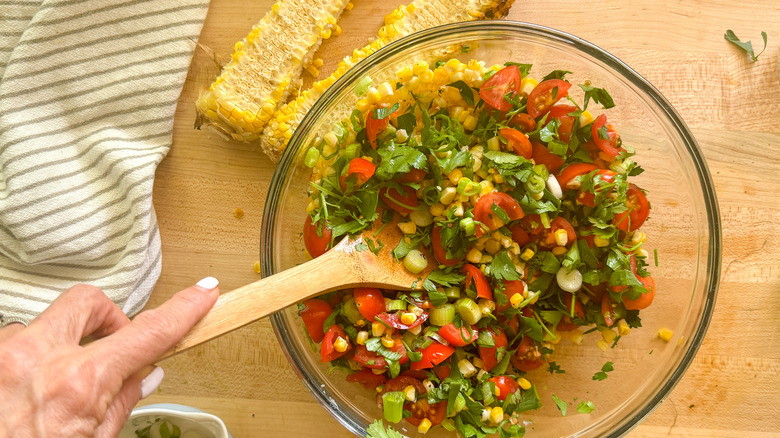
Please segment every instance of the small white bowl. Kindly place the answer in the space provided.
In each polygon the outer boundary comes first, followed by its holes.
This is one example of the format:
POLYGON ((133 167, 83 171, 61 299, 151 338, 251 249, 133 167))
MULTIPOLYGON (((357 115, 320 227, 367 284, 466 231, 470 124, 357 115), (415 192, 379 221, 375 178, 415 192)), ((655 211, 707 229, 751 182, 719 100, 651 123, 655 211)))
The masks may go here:
POLYGON ((179 427, 181 431, 181 438, 233 438, 224 423, 219 417, 189 406, 175 404, 163 403, 161 404, 152 404, 134 409, 119 434, 119 438, 137 438, 136 431, 161 421, 166 421, 179 427))

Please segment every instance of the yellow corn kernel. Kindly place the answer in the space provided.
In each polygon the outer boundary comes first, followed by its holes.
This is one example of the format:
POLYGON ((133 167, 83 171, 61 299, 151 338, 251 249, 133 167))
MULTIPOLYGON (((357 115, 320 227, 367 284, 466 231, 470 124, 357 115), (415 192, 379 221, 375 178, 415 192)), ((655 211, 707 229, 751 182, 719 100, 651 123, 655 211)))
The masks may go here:
POLYGON ((345 7, 346 11, 347 9, 348 11, 353 9, 354 5, 352 2, 348 2, 345 7))
POLYGON ((365 344, 369 337, 369 333, 366 331, 359 331, 356 338, 356 343, 359 345, 365 345, 365 344))
POLYGON ((523 296, 519 293, 514 293, 510 298, 510 303, 512 307, 516 309, 519 308, 519 307, 523 300, 523 296))
POLYGON ((517 382, 521 389, 526 390, 527 390, 531 389, 532 385, 530 381, 525 378, 517 378, 517 382))
POLYGON ((374 337, 378 337, 383 335, 386 329, 385 325, 377 321, 373 321, 375 322, 372 322, 372 333, 374 337))
POLYGON ((521 259, 525 261, 529 261, 530 259, 534 257, 535 254, 533 250, 529 248, 526 248, 522 253, 520 256, 521 259))
POLYGON ((606 239, 601 236, 596 234, 593 238, 594 245, 598 247, 608 247, 610 242, 609 239, 606 239))
POLYGON ((472 115, 468 115, 463 123, 463 126, 465 130, 469 131, 473 131, 476 127, 478 120, 477 118, 472 115))
POLYGON ((307 67, 306 70, 311 76, 316 78, 319 74, 319 70, 313 65, 311 65, 307 67))
POLYGON ((495 389, 494 394, 496 397, 500 397, 501 393, 500 387, 499 386, 495 386, 495 389))
POLYGON ((631 243, 636 244, 643 243, 646 239, 647 238, 646 234, 640 231, 635 231, 632 236, 631 241, 631 243))
MULTIPOLYGON (((432 425, 431 421, 427 418, 423 418, 425 419, 422 419, 418 426, 418 432, 423 434, 427 433, 430 429, 432 425)), ((412 6, 414 5, 409 5, 412 6)))
POLYGON ((596 342, 596 346, 601 350, 606 352, 609 347, 609 345, 606 341, 602 340, 598 340, 600 341, 596 342))
POLYGON ((463 177, 463 173, 461 169, 457 168, 453 170, 447 175, 449 180, 453 185, 457 185, 461 178, 463 177))
POLYGON ((495 255, 501 248, 501 244, 499 241, 491 239, 485 243, 485 251, 492 255, 495 255))
POLYGON ((551 251, 554 255, 559 256, 563 255, 567 253, 567 251, 566 247, 562 246, 555 246, 551 251))
POLYGON ((562 229, 559 229, 555 231, 554 235, 556 242, 559 246, 565 246, 568 242, 568 234, 566 230, 562 229))
POLYGON ((395 341, 393 339, 386 336, 384 337, 382 337, 381 340, 382 345, 386 347, 387 348, 391 348, 395 345, 395 341))
POLYGON ((468 251, 466 258, 469 262, 474 263, 478 263, 481 261, 482 257, 482 252, 473 248, 468 251))
POLYGON ((520 94, 523 95, 527 95, 535 88, 538 83, 535 79, 528 77, 521 79, 521 89, 520 94))
POLYGON ((254 271, 259 274, 261 273, 261 266, 259 261, 256 261, 253 266, 254 271))
POLYGON ((343 352, 347 351, 348 345, 348 344, 346 340, 340 336, 338 336, 333 345, 334 349, 338 352, 343 352))
POLYGON ((607 342, 613 342, 617 336, 616 332, 614 330, 607 328, 605 328, 600 330, 603 339, 607 342))
POLYGON ((370 104, 376 104, 380 102, 382 97, 379 91, 375 87, 371 86, 368 90, 367 95, 367 99, 370 104))
POLYGON ((397 77, 399 81, 405 82, 411 79, 413 75, 413 73, 411 67, 407 66, 406 66, 396 72, 396 77, 397 77))
POLYGON ((617 322, 618 334, 621 336, 625 336, 629 334, 630 332, 630 328, 628 324, 625 320, 626 319, 619 319, 617 322))
POLYGON ((391 84, 387 82, 384 82, 379 85, 377 89, 382 97, 386 97, 394 95, 393 94, 393 88, 391 84))
POLYGON ((424 72, 428 71, 429 66, 427 62, 423 61, 419 61, 414 64, 414 65, 412 69, 413 73, 418 76, 422 75, 424 72))
POLYGON ((569 338, 571 342, 577 345, 581 344, 584 338, 584 336, 581 330, 577 329, 576 329, 569 332, 569 338))
POLYGON ((658 337, 667 342, 669 342, 673 336, 673 332, 670 330, 666 328, 661 328, 658 332, 658 337))
POLYGON ((319 68, 323 66, 324 62, 321 58, 317 58, 312 61, 312 65, 317 68, 319 68))
POLYGON ((400 230, 405 234, 414 234, 416 231, 416 226, 415 222, 411 221, 407 222, 399 222, 397 225, 400 230))
POLYGON ((579 120, 580 126, 585 126, 591 123, 594 119, 592 115, 588 110, 584 110, 581 114, 579 120))
POLYGON ((415 313, 411 312, 405 312, 401 314, 400 320, 401 322, 406 325, 410 325, 414 323, 417 319, 417 315, 415 313))
POLYGON ((432 216, 437 217, 442 215, 445 207, 440 203, 435 203, 437 204, 433 204, 430 208, 430 212, 432 216))
MULTIPOLYGON (((372 372, 377 375, 379 375, 384 374, 385 370, 385 368, 381 368, 377 369, 372 369, 372 372)), ((378 387, 377 389, 379 389, 378 387)))
POLYGON ((474 357, 472 360, 472 364, 476 367, 481 369, 482 368, 484 367, 484 362, 478 357, 474 357))
POLYGON ((357 101, 356 107, 359 111, 364 112, 368 110, 370 105, 367 99, 361 99, 357 101))
POLYGON ((414 386, 412 385, 407 385, 409 386, 405 387, 403 391, 405 395, 406 400, 411 402, 415 402, 416 400, 416 391, 414 386))
POLYGON ((493 137, 487 140, 487 146, 489 150, 498 151, 500 150, 500 142, 498 138, 499 137, 493 137))
POLYGON ((439 202, 444 205, 448 205, 453 202, 457 193, 457 189, 454 187, 445 187, 442 191, 440 197, 439 202))
POLYGON ((503 409, 499 406, 495 406, 497 407, 492 408, 490 414, 490 421, 495 424, 496 424, 500 423, 503 419, 504 414, 503 409))

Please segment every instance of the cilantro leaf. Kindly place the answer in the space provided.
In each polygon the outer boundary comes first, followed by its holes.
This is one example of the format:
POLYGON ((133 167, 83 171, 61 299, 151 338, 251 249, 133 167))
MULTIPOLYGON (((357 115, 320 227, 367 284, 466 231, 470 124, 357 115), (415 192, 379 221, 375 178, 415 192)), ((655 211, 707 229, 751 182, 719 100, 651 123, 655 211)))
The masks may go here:
POLYGON ((428 161, 423 153, 415 148, 407 146, 396 145, 392 148, 383 148, 378 151, 381 158, 381 162, 376 171, 376 176, 389 181, 395 175, 399 173, 407 173, 413 168, 420 169, 424 169, 428 161))
POLYGON ((564 79, 565 75, 568 74, 573 73, 573 72, 565 70, 554 70, 548 74, 542 78, 543 79, 539 82, 543 82, 550 79, 564 79))
POLYGON ((584 414, 587 414, 591 412, 595 409, 594 403, 591 401, 583 401, 578 404, 577 411, 584 414))
POLYGON ((588 104, 591 99, 595 102, 601 104, 604 109, 613 108, 615 105, 613 100, 609 93, 603 88, 594 87, 589 85, 580 84, 579 86, 585 93, 583 106, 583 110, 587 108, 588 104))
POLYGON ((400 108, 400 104, 396 102, 396 103, 389 107, 382 107, 378 108, 373 111, 373 118, 377 120, 381 120, 386 118, 400 108))
POLYGON ((416 126, 416 117, 413 112, 408 112, 403 114, 397 118, 398 130, 403 129, 409 134, 413 133, 416 126))
POLYGON ((607 372, 613 371, 614 370, 612 361, 608 361, 602 366, 601 370, 593 375, 592 380, 595 380, 600 381, 605 379, 608 377, 607 372))
POLYGON ((377 419, 366 429, 367 433, 366 438, 408 438, 407 436, 400 433, 394 430, 389 424, 385 430, 382 420, 377 419))
POLYGON ((753 49, 751 41, 742 42, 735 34, 731 29, 728 29, 724 35, 725 39, 738 47, 749 55, 751 59, 751 62, 756 62, 758 58, 763 52, 766 48, 767 44, 767 33, 762 30, 761 35, 763 40, 764 46, 762 50, 758 55, 754 54, 754 49, 753 49))
POLYGON ((490 263, 490 275, 499 280, 519 280, 520 276, 507 252, 505 251, 496 255, 490 263))
POLYGON ((465 276, 460 274, 456 271, 449 271, 440 269, 436 269, 429 274, 422 286, 430 293, 431 290, 436 290, 435 284, 445 287, 456 285, 464 280, 465 276))
POLYGON ((471 87, 469 87, 464 81, 460 80, 449 84, 447 86, 453 87, 458 89, 463 100, 470 106, 474 106, 474 92, 471 87))
POLYGON ((555 394, 551 394, 551 397, 555 403, 557 407, 562 414, 562 416, 566 416, 567 407, 567 403, 562 400, 557 396, 555 394))

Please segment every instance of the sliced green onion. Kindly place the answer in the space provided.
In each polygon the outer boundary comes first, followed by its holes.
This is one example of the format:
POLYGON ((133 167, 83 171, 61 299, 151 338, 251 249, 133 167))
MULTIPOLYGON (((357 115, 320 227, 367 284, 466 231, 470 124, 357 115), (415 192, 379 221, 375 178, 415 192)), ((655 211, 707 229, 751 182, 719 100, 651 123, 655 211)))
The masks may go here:
POLYGON ((482 312, 477 303, 473 300, 467 297, 463 297, 456 301, 455 306, 458 313, 464 321, 470 324, 476 324, 480 320, 482 316, 482 312))
POLYGON ((461 291, 459 287, 455 286, 452 286, 445 288, 445 295, 446 295, 448 299, 459 299, 461 296, 461 291))
POLYGON ((381 142, 385 142, 391 138, 393 138, 394 140, 397 130, 393 125, 388 125, 384 131, 378 137, 381 142))
POLYGON ((443 428, 450 432, 452 432, 456 430, 456 428, 452 419, 448 418, 443 420, 440 424, 443 428))
POLYGON ((462 393, 459 392, 457 395, 453 404, 452 412, 457 413, 461 411, 465 408, 466 402, 465 398, 462 393))
POLYGON ((470 180, 469 178, 464 177, 459 180, 457 188, 457 193, 462 195, 471 196, 477 195, 481 191, 482 187, 481 185, 470 180))
POLYGON ((382 395, 383 402, 384 416, 385 420, 393 423, 397 423, 402 419, 403 411, 403 407, 405 400, 405 393, 402 391, 390 391, 392 392, 387 392, 382 395))
POLYGON ((540 193, 544 190, 546 183, 546 179, 544 179, 538 175, 532 174, 525 183, 525 186, 527 190, 533 193, 540 193))
POLYGON ((362 146, 358 143, 351 143, 346 146, 344 154, 344 155, 346 159, 350 160, 358 156, 360 152, 360 147, 362 146))
POLYGON ((390 300, 386 305, 386 312, 390 312, 398 310, 405 310, 406 308, 406 303, 402 300, 390 300))
POLYGON ((403 260, 404 266, 409 272, 417 274, 423 271, 428 266, 428 262, 424 254, 418 250, 414 249, 407 253, 403 260))
POLYGON ((422 197, 423 201, 429 206, 433 205, 439 202, 440 198, 440 193, 438 189, 434 186, 430 186, 424 189, 423 188, 422 197))
POLYGON ((541 213, 540 214, 540 219, 544 228, 548 230, 551 226, 550 220, 548 215, 547 212, 543 212, 541 213))
POLYGON ((475 235, 476 226, 474 220, 467 217, 460 220, 459 223, 460 228, 464 231, 467 236, 475 235))
POLYGON ((364 319, 358 309, 354 298, 349 298, 344 304, 342 310, 343 313, 351 323, 356 324, 359 320, 364 319))
POLYGON ((547 179, 549 175, 549 171, 546 166, 546 165, 542 164, 538 164, 533 167, 534 172, 542 178, 542 179, 547 180, 547 179))
POLYGON ((430 311, 429 318, 429 322, 433 325, 439 326, 443 326, 452 322, 453 322, 455 314, 455 306, 451 304, 443 304, 441 307, 434 308, 430 311))
POLYGON ((369 76, 363 76, 354 87, 354 91, 357 96, 362 96, 367 92, 373 81, 369 76))
POLYGON ((414 343, 418 337, 418 335, 409 330, 406 330, 403 335, 402 337, 402 341, 407 345, 411 347, 415 344, 414 343))
POLYGON ((320 151, 315 147, 310 147, 306 153, 304 159, 304 163, 307 167, 312 168, 316 165, 319 160, 320 156, 320 151))

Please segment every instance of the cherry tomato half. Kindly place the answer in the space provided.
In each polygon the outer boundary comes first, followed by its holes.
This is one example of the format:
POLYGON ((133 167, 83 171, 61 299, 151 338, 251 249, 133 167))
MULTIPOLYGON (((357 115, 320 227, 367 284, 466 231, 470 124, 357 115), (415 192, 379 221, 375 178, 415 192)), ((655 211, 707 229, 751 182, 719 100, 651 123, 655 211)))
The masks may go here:
POLYGON ((516 154, 530 160, 532 154, 532 146, 530 141, 524 133, 512 128, 503 128, 498 131, 501 138, 503 138, 516 154))
MULTIPOLYGON (((506 193, 495 191, 482 196, 478 199, 473 209, 474 219, 487 226, 490 231, 495 230, 506 224, 492 211, 492 206, 495 204, 503 210, 511 221, 523 218, 525 214, 517 201, 506 193)), ((480 237, 486 233, 481 227, 477 227, 476 232, 477 237, 480 237)))
POLYGON ((578 110, 576 107, 571 105, 554 105, 549 112, 548 120, 556 119, 560 121, 560 124, 558 128, 558 134, 561 141, 568 144, 570 140, 571 133, 573 128, 575 118, 569 114, 578 110))
POLYGON ((468 325, 465 324, 459 328, 452 323, 448 323, 440 328, 437 333, 452 346, 459 347, 463 347, 472 343, 478 338, 478 332, 468 325))
POLYGON ((632 300, 624 296, 623 301, 625 308, 629 310, 638 310, 643 309, 651 305, 654 299, 655 289, 655 284, 654 279, 650 276, 645 277, 637 277, 647 291, 634 300, 632 300))
MULTIPOLYGON (((594 173, 592 177, 594 181, 593 187, 596 192, 601 193, 604 191, 610 192, 614 189, 608 186, 614 181, 614 178, 617 174, 613 171, 605 169, 601 169, 594 173)), ((581 204, 592 207, 595 207, 595 198, 596 194, 589 191, 580 189, 577 199, 581 204)))
POLYGON ((411 412, 411 416, 407 418, 408 422, 415 426, 419 426, 423 419, 427 418, 431 423, 432 427, 439 424, 445 419, 447 408, 447 401, 443 401, 430 405, 427 400, 427 398, 419 398, 416 402, 405 404, 405 408, 411 412))
POLYGON ((314 298, 307 300, 302 303, 304 307, 299 313, 303 321, 309 335, 314 342, 318 343, 322 341, 325 335, 323 325, 325 321, 332 313, 332 309, 330 305, 323 300, 314 298))
POLYGON ((514 355, 510 359, 510 361, 515 368, 521 371, 531 371, 540 367, 543 363, 541 352, 539 348, 529 336, 523 336, 523 337, 514 355))
POLYGON ((471 286, 473 280, 478 298, 484 298, 489 300, 493 300, 493 295, 492 290, 488 281, 484 274, 474 265, 467 263, 462 267, 465 274, 464 288, 467 289, 471 286))
POLYGON ((504 281, 504 289, 503 293, 506 297, 506 303, 500 305, 496 302, 496 309, 500 312, 502 312, 509 308, 511 305, 509 301, 514 294, 518 294, 522 295, 525 290, 525 283, 520 280, 514 280, 510 281, 504 281))
POLYGON ((558 246, 557 240, 554 234, 559 230, 565 230, 567 234, 567 242, 565 246, 569 247, 576 242, 576 234, 574 228, 569 222, 569 221, 560 216, 558 216, 550 222, 550 228, 543 231, 543 238, 539 241, 540 245, 550 248, 558 246))
POLYGON ((324 337, 321 346, 321 361, 325 363, 329 362, 346 354, 352 347, 348 337, 343 329, 338 325, 334 325, 329 328, 324 337), (347 342, 348 346, 344 352, 340 352, 335 350, 334 344, 339 337, 343 339, 347 342))
POLYGON ((379 190, 379 196, 388 207, 404 215, 410 213, 417 206, 418 202, 415 190, 409 187, 401 187, 399 192, 399 189, 386 187, 379 190))
POLYGON ((340 184, 342 191, 346 191, 346 180, 351 177, 355 178, 354 187, 356 188, 361 186, 371 178, 375 171, 376 167, 372 162, 360 157, 356 157, 350 161, 346 175, 345 175, 340 178, 340 184))
MULTIPOLYGON (((399 114, 400 109, 382 119, 375 118, 375 114, 376 108, 369 111, 366 120, 366 125, 365 129, 366 135, 372 147, 376 150, 377 146, 376 142, 378 135, 385 131, 389 123, 391 117, 395 117, 399 114)), ((387 108, 387 104, 383 104, 376 109, 383 108, 387 108)))
POLYGON ((614 325, 617 318, 617 315, 611 299, 609 293, 605 293, 602 298, 601 307, 602 315, 605 323, 607 327, 611 327, 614 325))
POLYGON ((508 376, 501 375, 490 378, 488 381, 494 383, 495 387, 498 389, 499 393, 496 398, 501 401, 503 401, 511 394, 515 392, 520 389, 519 385, 516 380, 508 376))
POLYGON ((497 72, 486 81, 480 88, 479 95, 485 102, 489 106, 503 112, 509 111, 513 105, 503 97, 509 93, 515 94, 519 92, 521 81, 521 73, 518 67, 514 65, 510 65, 497 72))
POLYGON ((604 129, 607 119, 606 115, 602 114, 596 118, 591 127, 593 141, 598 148, 606 154, 613 157, 617 156, 620 152, 618 145, 619 135, 612 125, 606 125, 606 132, 604 129))
POLYGON ((443 362, 453 354, 455 350, 453 347, 436 342, 433 343, 419 351, 422 355, 421 361, 412 362, 410 366, 410 370, 418 370, 430 368, 443 362))
POLYGON ((354 296, 356 305, 361 315, 369 321, 374 321, 375 316, 385 311, 385 304, 384 297, 378 288, 356 288, 354 291, 354 296))
POLYGON ((404 324, 400 319, 400 312, 390 314, 388 313, 381 313, 375 316, 375 319, 379 320, 388 325, 396 329, 401 330, 408 330, 416 327, 422 324, 429 316, 427 312, 423 312, 412 324, 404 324))
POLYGON ((613 223, 617 228, 623 231, 634 231, 640 228, 648 218, 650 209, 650 204, 642 190, 634 184, 629 184, 629 188, 627 192, 627 205, 628 209, 624 212, 616 214, 613 223))
POLYGON ((574 163, 563 169, 556 177, 562 189, 565 190, 574 187, 569 187, 569 184, 577 177, 587 174, 599 168, 593 164, 585 163, 574 163))
POLYGON ((432 245, 435 258, 439 264, 447 266, 451 266, 460 262, 463 258, 458 258, 448 259, 446 255, 446 250, 443 245, 441 239, 441 225, 434 225, 431 238, 432 240, 432 245))
POLYGON ((504 332, 500 329, 496 328, 493 329, 488 329, 487 331, 494 340, 494 347, 486 347, 478 346, 479 355, 484 365, 484 369, 489 371, 498 364, 497 355, 497 347, 505 347, 509 344, 507 338, 504 332))
POLYGON ((551 174, 556 174, 564 164, 564 158, 550 152, 547 147, 540 143, 532 140, 532 153, 531 157, 536 164, 544 164, 551 174))
POLYGON ((511 118, 509 123, 514 127, 522 132, 526 133, 534 131, 536 128, 536 122, 533 117, 532 117, 526 113, 518 113, 511 118))
POLYGON ((355 382, 359 383, 369 390, 375 390, 379 386, 383 384, 388 380, 385 374, 376 374, 368 368, 364 368, 346 377, 346 380, 350 382, 355 382))
MULTIPOLYGON (((385 358, 375 352, 368 351, 368 349, 363 345, 357 345, 353 358, 354 361, 365 367, 373 369, 383 369, 387 367, 387 362, 385 358)), ((400 337, 396 337, 394 340, 394 346, 388 349, 399 354, 400 354, 399 364, 403 364, 409 361, 409 357, 400 337)))
POLYGON ((527 102, 527 113, 533 117, 537 118, 547 113, 558 100, 567 96, 571 84, 565 81, 558 79, 549 79, 538 84, 529 94, 527 102))
POLYGON ((307 216, 304 225, 303 234, 304 244, 307 251, 311 257, 316 258, 323 254, 330 248, 332 236, 332 230, 323 222, 321 235, 318 235, 317 231, 317 227, 312 224, 310 216, 307 216))

